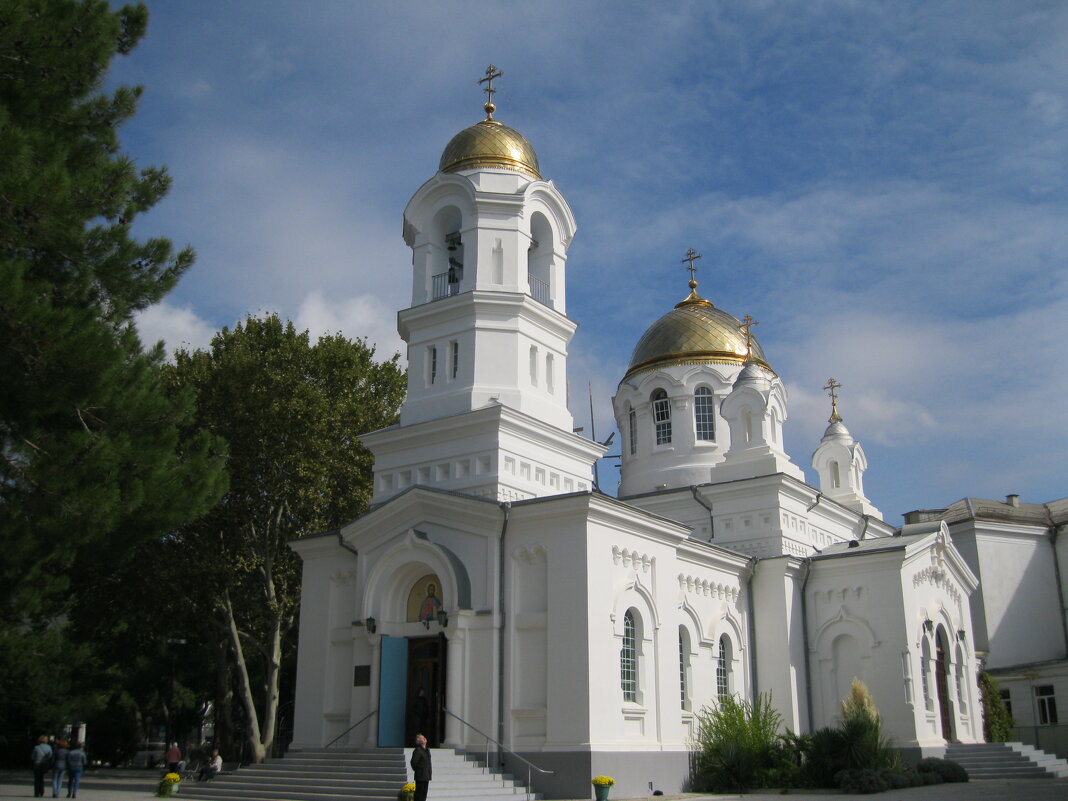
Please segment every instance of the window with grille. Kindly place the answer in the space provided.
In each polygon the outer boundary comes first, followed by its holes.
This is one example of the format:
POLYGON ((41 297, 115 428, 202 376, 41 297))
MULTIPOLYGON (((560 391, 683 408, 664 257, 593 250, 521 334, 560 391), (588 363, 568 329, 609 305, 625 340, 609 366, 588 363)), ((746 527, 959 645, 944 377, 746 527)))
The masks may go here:
POLYGON ((437 372, 437 347, 430 347, 428 356, 429 382, 431 384, 435 383, 437 372))
POLYGON ((621 684, 624 702, 637 703, 638 671, 636 640, 636 630, 633 610, 627 610, 624 617, 624 625, 623 642, 620 655, 621 684))
POLYGON ((720 701, 726 700, 730 695, 730 672, 731 650, 729 638, 725 634, 721 636, 719 643, 719 655, 717 663, 716 672, 717 696, 720 701))
POLYGON ((931 696, 930 689, 929 668, 931 659, 929 645, 926 637, 923 642, 921 658, 921 679, 923 696, 926 710, 933 711, 933 700, 931 696))
POLYGON ((710 389, 706 387, 698 387, 695 392, 694 403, 694 408, 696 432, 696 440, 701 441, 711 441, 715 440, 714 421, 714 398, 710 389))
POLYGON ((459 358, 459 346, 458 341, 453 341, 451 344, 451 375, 452 379, 456 379, 458 374, 459 358))
POLYGON ((629 451, 632 456, 636 453, 637 436, 636 413, 634 409, 630 409, 628 413, 629 439, 629 451))
POLYGON ((1058 722, 1053 685, 1041 685, 1034 688, 1036 703, 1038 714, 1038 721, 1040 725, 1052 725, 1058 722))
POLYGON ((679 658, 680 680, 680 702, 682 710, 689 709, 689 699, 687 675, 689 663, 689 640, 688 633, 685 626, 679 626, 679 658))
POLYGON ((672 438, 672 429, 670 407, 670 402, 664 389, 657 389, 651 397, 652 402, 655 434, 655 441, 657 445, 671 444, 672 438))

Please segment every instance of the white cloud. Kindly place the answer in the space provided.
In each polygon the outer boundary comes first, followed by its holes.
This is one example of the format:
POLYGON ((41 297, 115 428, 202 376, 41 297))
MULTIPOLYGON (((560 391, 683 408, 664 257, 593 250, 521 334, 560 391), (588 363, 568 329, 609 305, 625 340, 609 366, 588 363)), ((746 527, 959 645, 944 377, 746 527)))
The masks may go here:
POLYGON ((315 290, 307 295, 301 304, 294 322, 299 330, 308 329, 313 339, 325 334, 341 333, 350 339, 366 339, 369 344, 374 345, 378 359, 388 359, 395 353, 401 353, 401 365, 406 364, 406 345, 396 332, 396 313, 379 298, 372 296, 360 296, 344 298, 326 299, 321 291, 315 290))
POLYGON ((143 344, 148 348, 161 340, 165 342, 165 350, 168 355, 179 349, 195 350, 208 348, 216 328, 198 316, 191 306, 177 307, 164 301, 139 312, 135 317, 135 324, 143 344))

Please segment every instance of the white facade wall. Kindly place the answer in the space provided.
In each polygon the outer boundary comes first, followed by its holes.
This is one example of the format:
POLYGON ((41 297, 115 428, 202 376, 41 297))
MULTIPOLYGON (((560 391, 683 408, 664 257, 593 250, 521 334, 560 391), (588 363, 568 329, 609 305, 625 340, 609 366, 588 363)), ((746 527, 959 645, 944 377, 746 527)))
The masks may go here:
POLYGON ((977 642, 976 647, 990 652, 986 665, 992 669, 1065 657, 1066 645, 1057 587, 1056 565, 1048 530, 1044 528, 979 521, 969 521, 950 528, 954 542, 981 582, 982 592, 973 602, 977 642))

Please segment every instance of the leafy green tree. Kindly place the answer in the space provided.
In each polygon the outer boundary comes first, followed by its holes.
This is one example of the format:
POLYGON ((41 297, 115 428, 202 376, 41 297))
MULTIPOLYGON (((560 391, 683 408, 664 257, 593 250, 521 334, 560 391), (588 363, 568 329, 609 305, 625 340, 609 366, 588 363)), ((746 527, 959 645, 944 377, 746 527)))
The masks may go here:
POLYGON ((396 357, 383 362, 374 361, 374 349, 361 340, 350 341, 340 335, 323 336, 315 343, 276 316, 250 317, 232 330, 224 329, 214 337, 210 350, 179 351, 174 365, 164 371, 175 392, 196 391, 198 415, 194 425, 208 429, 228 442, 230 487, 222 502, 206 517, 176 532, 197 590, 189 608, 208 603, 198 614, 215 621, 229 642, 234 661, 238 696, 246 714, 248 743, 253 761, 261 761, 274 744, 284 641, 295 625, 300 595, 301 567, 286 542, 336 527, 366 510, 370 496, 372 456, 359 442, 359 435, 394 423, 405 389, 405 376, 396 357))
POLYGON ((1015 722, 1005 706, 997 681, 986 671, 980 671, 979 676, 979 685, 983 714, 983 720, 984 738, 986 742, 1005 742, 1011 740, 1015 722))
POLYGON ((100 89, 112 57, 130 52, 145 30, 148 12, 142 3, 113 10, 105 0, 8 0, 0 5, 0 377, 0 675, 16 690, 0 697, 0 742, 17 742, 19 754, 35 729, 85 715, 101 700, 91 687, 70 685, 66 676, 87 676, 89 652, 71 645, 65 628, 72 564, 90 550, 106 562, 118 562, 138 542, 187 522, 212 506, 226 486, 218 443, 185 424, 192 413, 191 399, 166 392, 159 373, 160 347, 146 354, 131 323, 133 313, 160 300, 193 261, 189 248, 176 253, 166 239, 135 240, 130 225, 165 195, 170 182, 164 168, 139 168, 120 149, 117 128, 134 113, 140 88, 100 89))

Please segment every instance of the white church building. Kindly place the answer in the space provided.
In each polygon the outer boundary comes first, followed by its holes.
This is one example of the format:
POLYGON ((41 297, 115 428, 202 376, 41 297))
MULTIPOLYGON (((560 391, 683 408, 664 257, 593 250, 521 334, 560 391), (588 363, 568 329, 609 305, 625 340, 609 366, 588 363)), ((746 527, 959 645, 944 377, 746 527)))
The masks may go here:
MULTIPOLYGON (((438 172, 416 191, 404 212, 403 235, 412 253, 412 297, 397 319, 408 353, 408 390, 398 424, 362 437, 375 458, 373 498, 369 512, 339 529, 291 543, 304 562, 294 746, 407 746, 418 729, 437 745, 482 752, 488 736, 551 774, 534 777, 537 789, 550 797, 588 797, 593 775, 612 775, 620 798, 685 787, 696 711, 730 694, 745 700, 764 692, 797 733, 833 724, 854 677, 866 682, 897 745, 936 754, 949 741, 982 741, 976 648, 992 649, 987 617, 973 623, 980 565, 950 535, 955 520, 927 511, 899 530, 887 524, 863 492, 866 457, 836 409, 811 459, 820 484, 812 487, 782 447, 788 392, 748 324, 700 296, 697 283, 640 337, 613 401, 623 459, 618 499, 595 490, 592 468, 606 447, 576 434, 566 401, 567 349, 577 324, 566 313, 567 255, 577 224, 562 193, 540 173, 536 152, 521 134, 496 120, 489 101, 486 118, 457 134, 444 149, 438 172)), ((1048 626, 1064 633, 1054 606, 1048 626)))

